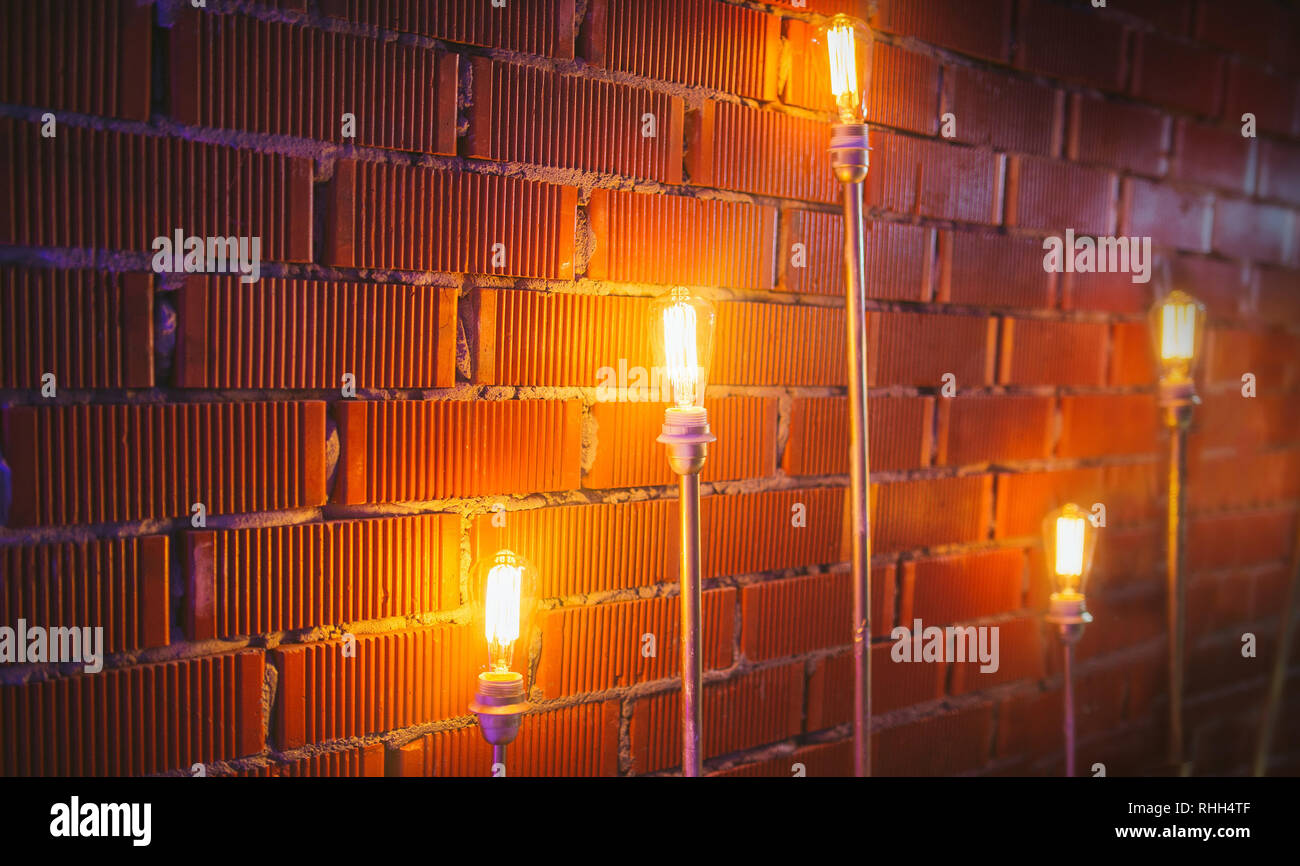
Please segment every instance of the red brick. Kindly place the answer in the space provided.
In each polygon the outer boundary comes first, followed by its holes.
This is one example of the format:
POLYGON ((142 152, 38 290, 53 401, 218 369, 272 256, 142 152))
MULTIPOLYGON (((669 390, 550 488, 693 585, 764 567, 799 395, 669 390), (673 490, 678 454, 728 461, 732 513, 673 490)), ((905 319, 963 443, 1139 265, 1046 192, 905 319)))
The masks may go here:
POLYGON ((1169 117, 1158 110, 1138 105, 1096 99, 1073 93, 1070 103, 1070 136, 1067 149, 1068 158, 1149 175, 1165 174, 1170 140, 1171 121, 1169 117))
POLYGON ((142 274, 122 274, 84 270, 65 271, 29 268, 0 267, 0 328, 8 338, 0 349, 0 387, 36 391, 42 388, 44 374, 53 373, 58 388, 149 388, 154 385, 152 277, 142 274))
MULTIPOLYGON (((799 662, 745 674, 724 682, 706 684, 703 688, 701 753, 705 759, 787 739, 800 733, 802 727, 803 685, 803 663, 799 662)), ((634 703, 629 731, 631 743, 631 770, 638 775, 679 766, 681 757, 680 690, 638 699, 634 703)))
POLYGON ((46 628, 104 628, 104 652, 115 653, 169 645, 170 637, 170 564, 167 535, 0 547, 0 621, 14 628, 20 618, 30 626, 46 628))
POLYGON ((964 477, 906 481, 873 485, 872 500, 872 554, 933 547, 964 542, 980 541, 986 539, 992 505, 992 475, 977 475, 964 477))
POLYGON ((832 203, 837 200, 838 184, 831 170, 827 150, 830 132, 827 123, 777 112, 706 100, 700 108, 686 113, 686 166, 690 183, 696 186, 733 190, 777 197, 832 203))
POLYGON ((514 178, 427 167, 343 160, 337 162, 329 189, 330 213, 324 253, 324 263, 345 267, 452 272, 570 280, 573 275, 574 232, 576 224, 577 188, 514 178), (454 222, 466 230, 447 233, 444 226, 454 222), (504 266, 494 265, 495 252, 502 252, 502 244, 504 266))
POLYGON ((1245 200, 1225 198, 1217 199, 1214 210, 1213 249, 1221 254, 1278 264, 1289 264, 1296 241, 1296 216, 1293 210, 1273 205, 1260 204, 1245 200))
POLYGON ((1000 222, 1004 164, 1003 155, 947 143, 884 132, 872 135, 873 162, 877 168, 869 174, 867 181, 867 205, 901 214, 991 224, 1000 222))
POLYGON ((781 54, 780 18, 753 9, 719 4, 704 0, 593 0, 586 10, 586 24, 581 36, 582 54, 592 65, 653 79, 696 85, 762 100, 775 100, 777 72, 781 54))
POLYGON ((1223 128, 1200 124, 1181 118, 1176 127, 1171 175, 1178 179, 1237 192, 1250 192, 1253 184, 1252 152, 1255 147, 1254 139, 1242 136, 1239 123, 1223 128))
POLYGON ((842 550, 846 488, 793 489, 742 495, 719 495, 704 497, 701 504, 702 546, 702 571, 705 577, 741 575, 842 562, 849 558, 842 550), (802 517, 803 525, 796 525, 796 514, 802 517))
POLYGON ((988 762, 993 734, 992 704, 979 704, 939 715, 909 722, 873 733, 872 767, 874 776, 943 776, 960 774, 981 768, 988 762))
POLYGON ((1151 237, 1154 244, 1208 253, 1212 211, 1212 198, 1207 194, 1190 192, 1135 178, 1126 178, 1121 187, 1121 233, 1137 237, 1151 237))
MULTIPOLYGON (((680 676, 680 596, 673 596, 549 610, 541 615, 542 650, 534 685, 543 699, 594 692, 680 676), (654 636, 653 655, 647 655, 646 635, 654 636)), ((730 587, 703 593, 701 628, 701 662, 706 670, 726 669, 733 664, 733 655, 736 590, 730 587)))
POLYGON ((184 552, 187 576, 185 631, 192 641, 264 634, 394 617, 413 617, 460 607, 460 519, 454 515, 414 515, 366 520, 351 520, 236 530, 186 532, 184 552))
POLYGON ((1152 283, 1133 282, 1134 273, 1122 271, 1092 272, 1083 273, 1072 271, 1061 275, 1061 291, 1063 309, 1135 314, 1148 312, 1152 302, 1152 283))
POLYGON ((910 629, 914 618, 920 618, 925 625, 942 626, 962 621, 979 619, 1022 608, 1022 588, 1025 578, 1025 552, 1018 548, 983 551, 909 562, 905 570, 899 618, 901 624, 910 629))
POLYGON ((508 401, 348 401, 336 405, 341 455, 332 498, 343 505, 372 502, 418 502, 444 498, 575 489, 579 481, 580 408, 577 401, 512 400, 508 401), (515 447, 520 440, 530 442, 535 450, 527 453, 515 447))
POLYGON ((1232 447, 1244 453, 1264 447, 1291 444, 1295 439, 1295 431, 1300 425, 1300 405, 1292 395, 1263 393, 1254 398, 1244 398, 1238 389, 1218 394, 1202 395, 1202 405, 1196 409, 1196 424, 1191 435, 1191 446, 1207 448, 1232 447))
MULTIPOLYGON (((1063 693, 1058 687, 1046 692, 1025 692, 1006 699, 1000 707, 996 751, 1001 756, 1025 753, 1037 757, 1061 752, 1063 748, 1063 693)), ((1076 676, 1075 687, 1076 730, 1080 739, 1117 723, 1122 716, 1125 678, 1114 671, 1105 669, 1076 676)))
POLYGON ((1179 36, 1189 35, 1192 15, 1192 10, 1186 0, 1127 0, 1123 5, 1115 4, 1106 8, 1113 14, 1122 14, 1132 16, 1155 26, 1159 31, 1179 36))
MULTIPOLYGON (((1041 679, 1045 674, 1043 633, 1044 627, 1040 616, 1032 615, 997 622, 983 627, 998 629, 997 670, 982 670, 983 665, 976 654, 972 661, 970 627, 965 625, 959 639, 966 649, 966 660, 952 664, 951 694, 957 695, 984 690, 1013 681, 1029 679, 1041 679)), ((976 653, 980 642, 976 637, 976 653)), ((992 652, 992 643, 987 646, 992 652)))
POLYGON ((955 139, 973 144, 1046 156, 1060 154, 1065 101, 1061 91, 997 72, 965 66, 947 66, 945 70, 940 116, 947 113, 954 114, 955 139))
POLYGON ((87 405, 51 407, 14 406, 3 411, 3 451, 13 474, 13 500, 9 526, 38 526, 164 519, 190 515, 193 503, 202 502, 210 515, 261 511, 322 505, 325 500, 325 403, 316 402, 87 405), (231 442, 241 443, 240 452, 225 446, 231 442))
POLYGON ((175 384, 184 388, 262 389, 339 389, 345 374, 352 374, 357 388, 448 387, 455 385, 457 298, 456 289, 405 285, 375 285, 312 280, 264 278, 254 285, 239 282, 237 277, 188 276, 174 297, 178 313, 175 384), (257 353, 249 352, 249 345, 260 347, 257 353))
MULTIPOLYGON (((789 433, 781 468, 786 474, 799 476, 848 475, 848 409, 846 396, 820 398, 795 398, 791 405, 789 433)), ((932 397, 885 397, 868 400, 869 451, 872 472, 913 469, 929 465, 932 397)))
POLYGON ((1061 434, 1056 456, 1071 458, 1156 452, 1160 427, 1158 409, 1153 395, 1147 394, 1068 395, 1061 398, 1061 434))
POLYGON ((150 111, 152 9, 127 0, 76 0, 58 3, 6 2, 0 5, 0 31, 7 75, 0 79, 0 102, 83 114, 106 115, 147 122, 150 111))
POLYGON ((1054 401, 1048 397, 1000 395, 964 395, 939 400, 937 465, 959 466, 1047 458, 1050 454, 1055 412, 1054 401))
POLYGON ((1296 511, 1291 509, 1190 517, 1187 527, 1187 567, 1189 571, 1217 569, 1284 561, 1291 555, 1296 535, 1296 511))
MULTIPOLYGON (((740 288, 771 289, 774 285, 774 256, 776 252, 776 208, 742 202, 726 202, 681 196, 594 189, 586 209, 595 244, 585 274, 592 279, 626 283, 678 284, 740 288), (668 247, 675 251, 670 257, 662 254, 668 247)), ((842 251, 842 241, 835 248, 842 251)))
POLYGON ((1121 24, 1090 9, 1070 9, 1039 0, 1020 4, 1014 64, 1019 68, 1094 86, 1104 90, 1117 91, 1123 86, 1125 72, 1125 29, 1121 24))
MULTIPOLYGON (((943 696, 947 664, 943 662, 912 661, 895 661, 891 656, 892 643, 880 643, 869 648, 872 679, 872 717, 937 699, 943 696)), ((853 658, 850 653, 819 660, 808 681, 808 731, 822 730, 851 722, 853 715, 853 658)))
POLYGON ((1219 260, 1203 256, 1184 255, 1175 258, 1171 272, 1174 285, 1182 287, 1205 305, 1210 319, 1251 319, 1255 317, 1255 304, 1250 282, 1250 268, 1246 263, 1219 260))
POLYGON ((1193 34, 1197 39, 1234 53, 1249 55, 1266 62, 1281 63, 1288 59, 1293 49, 1288 37, 1294 32, 1295 17, 1281 6, 1262 0, 1239 0, 1234 4, 1223 4, 1207 0, 1198 0, 1195 9, 1195 20, 1193 34))
POLYGON ((1140 99, 1206 116, 1215 114, 1220 106, 1223 92, 1224 58, 1218 52, 1150 32, 1141 32, 1134 36, 1134 64, 1131 92, 1140 99))
POLYGON ((1259 193, 1260 197, 1279 199, 1294 205, 1300 205, 1300 146, 1272 140, 1263 140, 1260 145, 1260 154, 1259 193))
POLYGON ((342 117, 346 112, 355 115, 355 144, 407 151, 448 154, 456 153, 457 56, 428 48, 236 15, 213 15, 183 7, 169 33, 171 111, 180 123, 344 143, 342 117), (263 82, 257 87, 242 86, 248 78, 263 82))
POLYGON ((1003 322, 1001 355, 998 383, 1008 385, 1102 385, 1106 382, 1108 326, 1101 323, 1006 318, 1003 322))
POLYGON ((1221 385, 1240 390, 1243 373, 1250 372, 1256 376, 1258 388, 1275 394, 1279 390, 1290 390, 1300 384, 1300 338, 1283 332, 1220 328, 1212 328, 1207 334, 1203 352, 1206 357, 1204 368, 1204 381, 1211 385, 1221 385))
POLYGON ((825 777, 853 777, 852 741, 811 745, 798 749, 788 755, 736 766, 707 775, 731 778, 742 778, 791 777, 797 772, 801 776, 814 778, 825 777))
POLYGON ((996 234, 957 231, 939 233, 940 278, 936 300, 946 303, 1000 307, 1049 307, 1053 305, 1053 275, 1045 270, 1043 247, 1039 241, 996 234))
POLYGON ((312 258, 312 160, 185 140, 61 125, 53 145, 40 136, 39 124, 0 118, 0 135, 12 148, 0 174, 0 243, 148 252, 155 237, 171 237, 178 227, 188 236, 224 237, 237 230, 243 236, 260 238, 263 261, 306 262, 312 258))
POLYGON ((574 0, 542 0, 527 4, 509 4, 484 12, 475 0, 445 0, 436 5, 403 3, 396 5, 385 0, 322 0, 319 11, 330 17, 344 19, 355 23, 412 33, 452 42, 489 47, 497 47, 528 54, 537 54, 564 59, 574 57, 574 0))
POLYGON ((338 739, 357 737, 467 715, 477 671, 487 665, 486 650, 477 658, 481 635, 476 644, 469 626, 435 625, 388 633, 355 635, 351 656, 344 655, 344 641, 332 640, 305 644, 283 644, 270 651, 270 660, 280 672, 271 737, 281 751, 338 739))
MULTIPOLYGON (((620 700, 585 703, 561 708, 527 712, 522 716, 519 735, 505 752, 506 775, 513 777, 583 777, 614 776, 618 774, 619 752, 620 700)), ((494 762, 491 748, 476 725, 427 734, 388 753, 389 775, 428 778, 468 778, 489 776, 494 762)))
POLYGON ((992 383, 996 320, 990 317, 925 313, 875 312, 868 314, 869 342, 872 354, 869 370, 870 384, 874 386, 897 385, 914 385, 924 387, 939 387, 946 373, 954 374, 958 389, 981 387, 992 383))
POLYGON ((847 333, 844 312, 837 308, 783 304, 743 303, 718 304, 714 356, 708 379, 711 383, 741 385, 843 386, 847 378, 845 359, 847 333))
POLYGON ((682 98, 631 86, 482 58, 470 60, 474 102, 470 108, 466 156, 512 163, 530 163, 650 179, 678 185, 682 180, 682 135, 684 106, 682 98), (654 136, 645 135, 645 115, 653 116, 656 127, 654 136))
POLYGON ((1255 508, 1292 501, 1300 497, 1300 452, 1290 449, 1278 452, 1250 454, 1202 455, 1198 460, 1189 460, 1187 490, 1187 508, 1194 512, 1255 508))
POLYGON ((1042 229, 1074 229, 1077 234, 1112 235, 1115 222, 1115 178, 1112 173, 1098 169, 1026 157, 1012 157, 1008 165, 1007 184, 1006 225, 1011 226, 1042 229))
POLYGON ((263 748, 262 698, 265 661, 262 652, 250 650, 197 658, 147 664, 0 687, 0 776, 116 776, 149 775, 259 753, 263 748))
POLYGON ((1227 66, 1226 100, 1223 114, 1226 121, 1239 127, 1245 123, 1242 118, 1245 113, 1254 114, 1257 130, 1284 135, 1297 135, 1297 110, 1300 91, 1294 78, 1271 73, 1249 62, 1234 59, 1227 66))
POLYGON ((1165 511, 1157 505, 1164 480, 1156 465, 1148 463, 1043 472, 1008 474, 998 476, 995 538, 1041 538, 1043 518, 1054 509, 1072 501, 1088 510, 1099 501, 1106 506, 1108 526, 1128 526, 1152 519, 1165 511))
MULTIPOLYGON (((596 456, 583 481, 583 487, 592 489, 671 484, 676 478, 668 464, 664 446, 656 441, 662 425, 664 404, 626 403, 596 403, 590 412, 596 424, 596 456)), ((711 429, 718 439, 711 444, 701 478, 706 481, 762 477, 774 474, 776 463, 776 398, 732 397, 719 400, 705 400, 711 429)))
MULTIPOLYGON (((848 571, 769 581, 745 586, 742 592, 742 650, 745 658, 753 662, 800 655, 824 648, 850 645, 852 641, 852 582, 848 571)), ((876 637, 888 635, 892 627, 895 595, 895 567, 873 567, 871 577, 871 632, 876 637)))
MULTIPOLYGON (((238 769, 230 775, 243 778, 362 778, 383 777, 385 773, 385 747, 383 743, 374 743, 369 745, 321 752, 293 759, 278 759, 264 765, 238 769)), ((209 775, 223 775, 217 772, 209 775)))
POLYGON ((882 0, 877 5, 871 23, 873 27, 895 34, 914 37, 968 54, 1004 62, 1009 55, 1011 12, 1011 0, 977 0, 973 2, 958 0, 882 0))
POLYGON ((1158 371, 1149 324, 1143 322, 1118 322, 1113 325, 1110 369, 1108 383, 1116 386, 1139 385, 1153 385, 1157 382, 1158 371))
POLYGON ((1274 324, 1292 325, 1300 322, 1300 295, 1295 288, 1300 285, 1300 272, 1279 268, 1262 266, 1255 268, 1259 315, 1262 321, 1274 324))
MULTIPOLYGON (((787 291, 843 296, 844 288, 844 239, 843 220, 840 215, 793 209, 783 211, 781 239, 778 248, 781 288, 787 291), (802 254, 807 258, 804 267, 795 266, 796 244, 803 244, 802 254)), ((866 294, 871 298, 917 301, 929 301, 935 230, 926 227, 900 224, 879 220, 868 223, 865 235, 866 253, 866 294)))

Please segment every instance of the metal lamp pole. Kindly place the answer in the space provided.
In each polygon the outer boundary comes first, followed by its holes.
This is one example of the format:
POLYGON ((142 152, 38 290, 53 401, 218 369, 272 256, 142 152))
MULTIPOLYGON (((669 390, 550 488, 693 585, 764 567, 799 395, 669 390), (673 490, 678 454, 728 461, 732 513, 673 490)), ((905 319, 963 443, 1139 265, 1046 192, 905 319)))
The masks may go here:
POLYGON ((859 777, 871 776, 870 733, 871 708, 870 623, 870 535, 866 324, 864 186, 869 166, 868 126, 860 123, 836 123, 832 128, 830 152, 835 175, 842 185, 845 234, 846 317, 848 336, 848 384, 850 431, 851 538, 852 548, 854 696, 854 772, 859 777))
POLYGON ((1195 404, 1199 402, 1193 381, 1188 379, 1170 382, 1161 381, 1159 400, 1170 435, 1170 449, 1168 473, 1167 553, 1167 613, 1170 705, 1169 712, 1168 763, 1178 776, 1190 775, 1190 766, 1185 758, 1183 702, 1186 634, 1185 629, 1186 583, 1184 573, 1185 545, 1185 528, 1182 520, 1186 499, 1185 485, 1187 432, 1195 404))

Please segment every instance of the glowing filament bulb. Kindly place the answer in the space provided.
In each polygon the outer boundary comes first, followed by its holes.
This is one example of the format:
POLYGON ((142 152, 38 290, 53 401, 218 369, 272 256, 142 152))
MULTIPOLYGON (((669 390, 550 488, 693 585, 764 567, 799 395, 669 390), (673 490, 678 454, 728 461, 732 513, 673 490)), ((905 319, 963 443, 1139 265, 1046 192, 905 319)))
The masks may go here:
POLYGON ((1196 309, 1195 305, 1190 303, 1166 303, 1161 310, 1161 358, 1167 361, 1190 361, 1193 357, 1195 345, 1196 309))
POLYGON ((857 64, 854 28, 848 23, 835 23, 826 32, 826 36, 832 89, 842 119, 849 122, 858 120, 857 114, 858 98, 857 64))
POLYGON ((489 649, 489 660, 491 669, 496 672, 509 671, 514 644, 520 633, 522 577, 522 569, 514 563, 513 555, 501 554, 490 570, 486 581, 485 602, 485 635, 489 649))
POLYGON ((1055 570, 1058 578, 1068 578, 1062 582, 1064 590, 1069 592, 1074 590, 1083 571, 1085 543, 1085 518, 1074 514, 1068 513, 1056 518, 1055 570))
POLYGON ((679 408, 689 408, 697 402, 697 389, 701 373, 697 350, 697 324, 696 311, 689 303, 679 302, 666 307, 663 311, 664 341, 666 372, 673 390, 674 399, 679 408))

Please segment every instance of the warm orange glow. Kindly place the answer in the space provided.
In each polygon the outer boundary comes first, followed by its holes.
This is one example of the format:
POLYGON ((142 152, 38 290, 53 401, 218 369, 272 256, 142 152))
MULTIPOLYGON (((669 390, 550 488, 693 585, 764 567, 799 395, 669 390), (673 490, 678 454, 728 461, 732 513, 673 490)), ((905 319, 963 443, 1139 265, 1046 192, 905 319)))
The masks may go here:
POLYGON ((1191 361, 1194 356, 1196 324, 1196 308, 1194 303, 1167 301, 1161 307, 1161 355, 1163 360, 1168 361, 1172 360, 1191 361))
POLYGON ((860 103, 857 69, 857 51, 855 29, 852 22, 844 16, 837 16, 826 30, 826 38, 832 91, 842 120, 846 122, 860 122, 858 107, 860 103))
POLYGON ((687 408, 697 404, 701 369, 697 349, 697 318, 695 309, 684 296, 679 297, 676 291, 673 296, 673 302, 663 308, 664 355, 667 375, 673 391, 673 398, 679 408, 687 408))
POLYGON ((487 577, 484 600, 484 621, 485 637, 488 643, 491 670, 500 672, 509 670, 514 644, 520 634, 522 582, 522 569, 510 551, 502 551, 497 554, 487 577))

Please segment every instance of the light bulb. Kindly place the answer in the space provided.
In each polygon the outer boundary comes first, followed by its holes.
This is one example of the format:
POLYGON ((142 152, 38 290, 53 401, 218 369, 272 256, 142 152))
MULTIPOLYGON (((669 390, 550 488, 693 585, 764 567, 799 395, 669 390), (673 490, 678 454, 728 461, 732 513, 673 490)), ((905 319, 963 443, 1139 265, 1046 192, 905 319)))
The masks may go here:
POLYGON ((865 123, 867 86, 869 77, 870 43, 871 37, 869 29, 860 21, 847 15, 840 14, 833 17, 819 32, 819 39, 824 45, 830 88, 840 123, 865 123))
POLYGON ((659 382, 669 391, 668 397, 680 410, 701 406, 706 386, 708 368, 711 357, 715 315, 712 305, 703 299, 695 297, 685 288, 675 287, 655 301, 653 310, 659 382))
POLYGON ((536 597, 536 583, 532 566, 522 557, 504 548, 476 566, 471 580, 474 627, 485 641, 488 675, 509 674, 515 665, 515 648, 527 644, 536 597))
POLYGON ((1070 503, 1048 515, 1044 523, 1044 541, 1048 564, 1052 568, 1054 589, 1057 594, 1065 596, 1081 595, 1090 563, 1095 536, 1090 525, 1088 516, 1076 503, 1070 503))
POLYGON ((1187 293, 1176 290, 1157 302, 1151 311, 1151 325, 1154 348, 1159 359, 1161 380, 1165 382, 1182 382, 1192 379, 1199 356, 1203 333, 1205 312, 1203 305, 1187 293))

